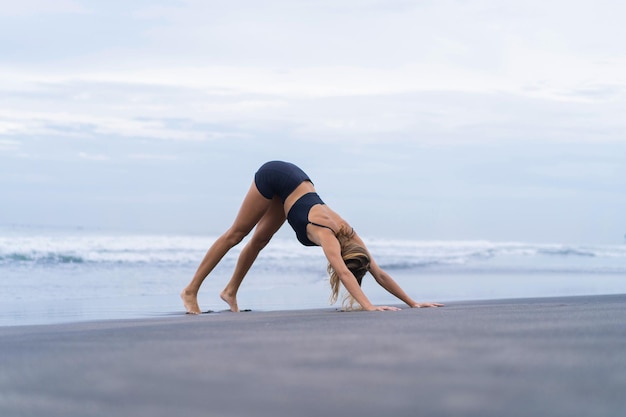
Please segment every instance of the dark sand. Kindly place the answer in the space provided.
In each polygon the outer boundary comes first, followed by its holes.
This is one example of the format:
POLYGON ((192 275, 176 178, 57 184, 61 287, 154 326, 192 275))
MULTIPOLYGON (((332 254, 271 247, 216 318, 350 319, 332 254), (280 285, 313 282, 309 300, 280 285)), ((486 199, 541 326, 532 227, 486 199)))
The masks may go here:
POLYGON ((440 309, 408 309, 398 312, 366 312, 344 313, 331 310, 231 313, 216 313, 199 316, 175 315, 154 319, 0 328, 0 416, 92 417, 99 416, 179 416, 184 417, 207 416, 275 417, 328 416, 551 416, 626 416, 626 295, 612 296, 466 302, 457 302, 440 309))

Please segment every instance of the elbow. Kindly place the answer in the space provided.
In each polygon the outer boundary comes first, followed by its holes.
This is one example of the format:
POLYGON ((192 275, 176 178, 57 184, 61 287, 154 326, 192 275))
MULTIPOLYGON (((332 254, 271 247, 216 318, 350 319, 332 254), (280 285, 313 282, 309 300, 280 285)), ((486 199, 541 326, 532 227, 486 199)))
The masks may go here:
POLYGON ((380 285, 380 286, 385 287, 386 282, 387 282, 383 276, 374 276, 375 281, 380 285))

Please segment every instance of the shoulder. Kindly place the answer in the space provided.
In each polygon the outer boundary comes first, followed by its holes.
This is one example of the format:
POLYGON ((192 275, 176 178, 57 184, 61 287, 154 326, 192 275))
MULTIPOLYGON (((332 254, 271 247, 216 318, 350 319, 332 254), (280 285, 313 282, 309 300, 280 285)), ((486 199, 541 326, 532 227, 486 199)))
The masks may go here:
POLYGON ((320 228, 317 232, 315 236, 325 255, 331 264, 333 264, 333 261, 337 261, 342 259, 341 254, 341 246, 338 240, 334 234, 331 230, 327 229, 320 228))

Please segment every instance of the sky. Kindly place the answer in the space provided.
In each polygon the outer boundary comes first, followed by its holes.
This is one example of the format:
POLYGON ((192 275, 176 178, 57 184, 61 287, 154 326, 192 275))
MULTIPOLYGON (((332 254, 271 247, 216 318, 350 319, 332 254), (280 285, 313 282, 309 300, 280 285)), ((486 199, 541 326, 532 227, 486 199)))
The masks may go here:
POLYGON ((54 0, 0 0, 0 226, 44 226, 146 232, 217 234, 229 227, 258 167, 267 160, 281 159, 297 163, 311 176, 321 197, 364 236, 426 240, 477 240, 617 244, 626 242, 626 33, 626 3, 618 1, 384 0, 152 0, 120 1, 54 0))

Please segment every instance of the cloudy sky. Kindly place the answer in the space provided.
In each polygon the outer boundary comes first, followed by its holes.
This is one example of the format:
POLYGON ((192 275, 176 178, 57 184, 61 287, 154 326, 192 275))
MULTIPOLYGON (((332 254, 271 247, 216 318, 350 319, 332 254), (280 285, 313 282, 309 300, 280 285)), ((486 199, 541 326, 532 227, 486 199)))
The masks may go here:
POLYGON ((623 243, 626 230, 626 40, 626 3, 617 0, 435 1, 399 0, 112 0, 0 0, 0 225, 75 226, 98 229, 215 234, 228 227, 258 165, 269 159, 285 159, 301 165, 312 177, 323 199, 367 236, 425 239, 481 239, 568 243, 623 243))

